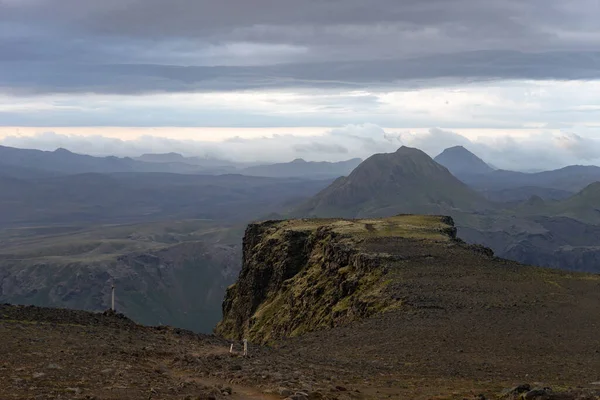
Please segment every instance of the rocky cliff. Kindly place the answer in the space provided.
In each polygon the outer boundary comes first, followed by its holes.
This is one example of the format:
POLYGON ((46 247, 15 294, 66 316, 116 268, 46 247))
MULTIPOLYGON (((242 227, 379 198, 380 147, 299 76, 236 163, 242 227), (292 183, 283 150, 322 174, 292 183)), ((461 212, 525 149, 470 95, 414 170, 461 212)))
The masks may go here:
POLYGON ((244 337, 256 342, 263 342, 287 336, 294 336, 322 328, 330 328, 400 307, 402 299, 392 294, 390 272, 393 265, 406 259, 410 254, 392 254, 386 251, 398 240, 428 241, 450 243, 455 241, 456 231, 449 217, 404 215, 386 219, 355 220, 311 219, 267 222, 248 225, 243 242, 243 268, 237 283, 228 288, 223 307, 224 318, 215 331, 220 335, 237 339, 244 337))

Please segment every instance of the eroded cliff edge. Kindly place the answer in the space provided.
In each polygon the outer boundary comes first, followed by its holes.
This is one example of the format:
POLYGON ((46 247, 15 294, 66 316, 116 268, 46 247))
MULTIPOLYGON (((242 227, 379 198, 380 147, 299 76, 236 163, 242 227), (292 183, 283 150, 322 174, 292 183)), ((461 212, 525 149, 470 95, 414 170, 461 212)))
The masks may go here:
POLYGON ((261 343, 287 336, 296 336, 310 331, 338 326, 382 312, 399 308, 405 300, 394 289, 394 267, 414 257, 423 257, 423 245, 436 244, 446 246, 464 245, 456 240, 456 230, 451 217, 402 215, 385 219, 344 220, 340 219, 309 219, 265 222, 248 225, 243 244, 243 267, 237 283, 228 288, 223 305, 223 319, 216 328, 217 334, 232 339, 246 338, 261 343))

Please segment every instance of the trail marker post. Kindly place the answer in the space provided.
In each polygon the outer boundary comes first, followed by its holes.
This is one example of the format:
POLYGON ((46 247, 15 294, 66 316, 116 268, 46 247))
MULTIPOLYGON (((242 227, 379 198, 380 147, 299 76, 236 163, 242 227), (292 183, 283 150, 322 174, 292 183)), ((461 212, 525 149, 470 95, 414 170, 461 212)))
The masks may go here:
POLYGON ((233 342, 230 346, 230 351, 229 351, 231 355, 233 352, 233 345, 234 347, 233 342))
POLYGON ((248 353, 248 341, 247 339, 243 339, 244 351, 244 357, 246 357, 248 353))
POLYGON ((114 313, 115 310, 115 287, 113 283, 112 285, 112 295, 111 304, 111 308, 114 313))

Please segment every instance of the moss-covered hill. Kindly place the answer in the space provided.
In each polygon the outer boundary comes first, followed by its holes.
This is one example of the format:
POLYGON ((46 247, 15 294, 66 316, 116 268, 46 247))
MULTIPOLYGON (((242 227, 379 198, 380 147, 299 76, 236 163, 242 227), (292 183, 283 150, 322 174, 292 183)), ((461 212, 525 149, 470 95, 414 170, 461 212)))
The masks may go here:
POLYGON ((262 342, 283 336, 296 335, 319 328, 329 327, 372 315, 377 312, 399 307, 401 301, 391 296, 388 290, 390 281, 387 275, 389 270, 383 263, 394 262, 396 255, 367 251, 361 247, 366 244, 382 243, 390 237, 448 242, 456 235, 451 219, 437 216, 417 216, 407 215, 387 219, 357 220, 314 219, 267 222, 248 226, 244 240, 244 268, 237 283, 228 289, 223 308, 225 317, 216 330, 222 335, 235 338, 246 336, 255 341, 262 342))
MULTIPOLYGON (((245 234, 243 268, 237 283, 228 289, 223 306, 224 317, 215 330, 218 334, 231 339, 247 338, 256 343, 272 342, 284 337, 294 337, 313 331, 345 326, 350 323, 369 320, 376 316, 384 316, 388 323, 367 335, 370 342, 375 335, 383 335, 387 340, 405 328, 400 321, 408 315, 421 317, 439 313, 448 321, 441 329, 466 329, 466 335, 470 328, 452 326, 453 315, 469 310, 482 313, 482 324, 515 316, 540 322, 547 329, 555 329, 561 318, 571 321, 570 329, 576 335, 570 339, 586 341, 590 335, 590 317, 600 325, 600 279, 599 275, 575 274, 527 266, 494 257, 489 249, 468 245, 456 238, 452 219, 447 217, 402 215, 384 219, 343 220, 339 219, 311 219, 267 222, 249 225, 245 234)), ((527 336, 527 341, 536 338, 539 333, 536 326, 519 325, 515 330, 527 336)), ((352 332, 360 336, 360 329, 352 332)))

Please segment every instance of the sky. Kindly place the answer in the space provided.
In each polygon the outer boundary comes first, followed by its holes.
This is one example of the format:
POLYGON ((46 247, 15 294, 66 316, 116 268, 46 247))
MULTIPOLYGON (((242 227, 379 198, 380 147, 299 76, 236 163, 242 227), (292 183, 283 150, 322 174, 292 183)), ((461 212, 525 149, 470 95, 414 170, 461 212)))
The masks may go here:
POLYGON ((87 154, 138 155, 142 153, 178 151, 187 155, 210 155, 243 160, 285 161, 300 157, 310 160, 340 160, 394 150, 400 145, 417 146, 434 156, 443 146, 464 145, 498 167, 518 169, 549 169, 571 164, 600 164, 600 0, 285 0, 0 0, 0 144, 51 150, 59 146, 87 154))

